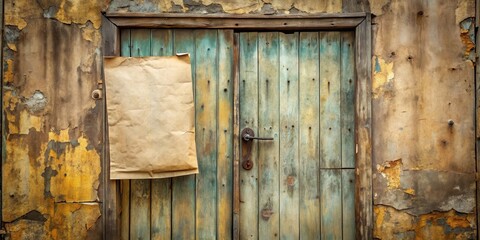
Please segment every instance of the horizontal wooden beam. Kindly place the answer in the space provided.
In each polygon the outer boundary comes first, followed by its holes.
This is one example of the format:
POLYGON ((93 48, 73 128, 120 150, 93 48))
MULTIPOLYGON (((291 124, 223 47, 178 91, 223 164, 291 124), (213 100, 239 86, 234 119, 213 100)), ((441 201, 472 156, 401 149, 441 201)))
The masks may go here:
POLYGON ((138 13, 111 13, 106 15, 110 21, 120 28, 204 28, 217 29, 222 28, 246 30, 311 30, 334 29, 352 29, 359 25, 365 18, 365 13, 350 13, 328 14, 304 15, 231 15, 219 14, 211 15, 207 14, 203 15, 193 14, 160 14, 138 13))

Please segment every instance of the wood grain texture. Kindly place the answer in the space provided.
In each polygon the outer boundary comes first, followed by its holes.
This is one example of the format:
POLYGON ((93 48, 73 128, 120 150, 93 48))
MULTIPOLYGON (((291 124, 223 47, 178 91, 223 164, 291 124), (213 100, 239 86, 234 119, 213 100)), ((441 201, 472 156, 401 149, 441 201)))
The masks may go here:
POLYGON ((280 131, 279 140, 280 186, 279 192, 280 204, 280 232, 279 237, 282 239, 294 239, 299 237, 299 165, 298 161, 299 151, 299 121, 298 116, 299 110, 299 89, 298 54, 298 40, 299 34, 297 32, 292 34, 279 33, 279 54, 280 58, 279 77, 279 87, 280 131))
POLYGON ((320 169, 320 192, 321 214, 320 218, 321 224, 321 239, 342 239, 342 184, 341 186, 342 178, 342 174, 340 169, 320 169))
POLYGON ((150 29, 132 29, 130 30, 131 46, 130 54, 132 57, 136 57, 149 56, 151 53, 151 33, 150 29))
POLYGON ((280 169, 279 154, 279 55, 279 41, 277 32, 260 32, 258 35, 258 50, 259 78, 258 91, 259 99, 258 104, 259 120, 258 136, 265 137, 273 137, 274 141, 261 141, 258 143, 259 199, 259 239, 275 239, 279 237, 279 173, 280 169))
POLYGON ((342 235, 343 239, 348 240, 354 240, 356 231, 355 220, 355 169, 341 169, 342 179, 342 235))
POLYGON ((354 43, 355 37, 353 32, 342 32, 341 35, 341 76, 340 80, 341 82, 341 146, 342 155, 341 153, 341 168, 355 168, 355 117, 355 64, 354 43))
MULTIPOLYGON (((172 194, 171 187, 172 178, 168 178, 164 179, 159 179, 151 180, 151 239, 171 239, 171 212, 172 214, 171 205, 172 194)), ((171 30, 151 29, 151 56, 169 56, 173 55, 173 31, 171 30)))
MULTIPOLYGON (((257 134, 258 130, 258 112, 257 110, 258 102, 258 44, 257 33, 251 33, 243 32, 239 34, 239 56, 240 60, 239 73, 239 83, 240 119, 240 131, 247 127, 251 127, 257 134)), ((249 171, 244 170, 241 166, 239 167, 240 191, 240 217, 239 235, 240 239, 258 239, 258 159, 256 154, 252 154, 253 168, 249 171)), ((252 153, 257 153, 257 144, 253 142, 252 153)), ((240 150, 244 151, 244 147, 240 150)))
POLYGON ((151 239, 171 239, 171 193, 171 179, 157 179, 151 181, 151 239))
POLYGON ((232 239, 232 216, 233 210, 232 206, 233 188, 233 89, 233 30, 218 30, 218 93, 217 116, 218 120, 217 129, 217 191, 217 239, 232 239))
POLYGON ((130 29, 125 29, 120 32, 121 38, 121 43, 120 52, 121 56, 131 56, 131 42, 130 37, 131 39, 131 33, 130 29))
MULTIPOLYGON (((150 206, 151 202, 151 180, 131 180, 130 191, 130 239, 150 239, 150 228, 151 224, 150 217, 151 211, 150 206)), ((151 33, 150 29, 131 29, 131 57, 144 56, 149 56, 151 52, 151 33)))
POLYGON ((199 173, 196 178, 196 239, 214 239, 216 236, 217 223, 216 218, 217 201, 216 200, 217 178, 217 171, 216 167, 217 161, 217 124, 216 120, 217 110, 216 106, 218 82, 217 49, 217 30, 195 30, 196 39, 195 43, 196 51, 195 91, 196 113, 196 138, 199 167, 199 173))
MULTIPOLYGON (((196 176, 194 174, 189 176, 176 177, 172 179, 172 239, 195 239, 195 214, 196 210, 195 203, 195 188, 196 184, 195 180, 196 176)), ((195 89, 195 36, 193 35, 191 30, 174 30, 174 53, 189 53, 192 66, 192 75, 193 85, 195 89)))
POLYGON ((131 180, 130 193, 130 239, 141 240, 139 239, 145 240, 150 239, 151 221, 150 222, 151 214, 150 208, 151 180, 131 180))
POLYGON ((102 15, 102 29, 101 27, 102 34, 102 38, 103 56, 119 56, 120 54, 120 44, 118 34, 119 34, 119 30, 109 19, 102 15))
POLYGON ((300 235, 300 239, 314 239, 320 236, 320 230, 319 173, 319 141, 320 137, 319 124, 320 115, 319 104, 319 41, 317 32, 301 32, 299 44, 299 91, 302 93, 299 97, 299 142, 299 186, 299 197, 300 201, 299 206, 300 217, 299 221, 300 235))
POLYGON ((121 187, 121 225, 120 229, 121 229, 120 233, 121 237, 122 240, 128 240, 130 236, 130 180, 122 180, 120 181, 121 187))
POLYGON ((356 155, 356 160, 355 211, 357 231, 356 234, 356 239, 371 239, 373 236, 373 213, 372 190, 372 139, 371 120, 372 116, 371 109, 371 58, 372 54, 371 41, 371 18, 368 13, 365 21, 360 24, 356 30, 355 49, 356 47, 356 59, 355 59, 357 78, 356 87, 356 103, 355 107, 356 123, 355 129, 358 148, 356 155))
POLYGON ((269 15, 224 15, 220 14, 210 15, 194 15, 164 14, 160 15, 156 14, 128 13, 128 15, 122 14, 111 14, 109 19, 119 27, 167 28, 182 28, 225 29, 240 29, 244 30, 248 29, 257 30, 315 30, 330 28, 344 29, 356 27, 363 19, 366 13, 336 14, 304 15, 283 15, 279 16, 269 15), (267 17, 268 19, 268 24, 264 24, 267 17))
POLYGON ((233 87, 234 91, 233 98, 234 119, 233 130, 233 143, 234 147, 233 152, 234 156, 233 171, 233 232, 232 238, 236 240, 240 238, 240 221, 239 217, 240 209, 240 173, 239 175, 240 167, 240 108, 240 98, 239 61, 239 41, 240 35, 237 31, 234 35, 233 64, 234 72, 234 76, 233 87))
POLYGON ((341 168, 341 137, 340 133, 341 129, 340 112, 340 32, 321 32, 320 36, 320 113, 321 117, 320 122, 320 168, 341 168))
MULTIPOLYGON (((119 182, 121 190, 121 221, 120 234, 122 240, 128 240, 130 236, 130 180, 120 180, 119 182)), ((125 29, 121 31, 121 56, 127 57, 131 55, 130 46, 131 42, 130 33, 130 29, 125 29)))

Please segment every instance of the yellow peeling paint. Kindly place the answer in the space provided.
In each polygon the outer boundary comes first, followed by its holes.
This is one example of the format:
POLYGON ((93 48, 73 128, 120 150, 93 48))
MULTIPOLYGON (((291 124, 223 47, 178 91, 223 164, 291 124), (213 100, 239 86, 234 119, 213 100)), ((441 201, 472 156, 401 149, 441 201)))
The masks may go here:
POLYGON ((18 123, 17 122, 17 117, 11 112, 14 112, 20 100, 15 96, 14 95, 12 91, 4 91, 3 96, 3 109, 5 109, 4 114, 5 112, 5 116, 7 123, 8 129, 8 133, 12 134, 16 134, 19 133, 18 123))
POLYGON ((388 63, 384 59, 377 57, 379 56, 374 56, 373 59, 373 80, 372 84, 373 96, 374 98, 378 98, 382 93, 385 90, 384 87, 387 83, 391 82, 394 78, 393 66, 393 62, 388 63))
POLYGON ((73 23, 82 24, 86 24, 89 20, 93 25, 97 30, 101 25, 101 14, 99 14, 101 8, 100 1, 95 0, 75 1, 64 0, 58 5, 58 11, 55 16, 56 19, 64 23, 70 24, 73 23))
POLYGON ((66 239, 87 239, 88 230, 92 228, 101 215, 99 203, 91 203, 93 204, 85 203, 61 203, 59 204, 55 204, 55 212, 52 221, 53 221, 52 228, 52 238, 57 240, 66 239))
POLYGON ((7 43, 8 48, 12 50, 13 51, 17 51, 16 45, 12 43, 7 43))
POLYGON ((386 162, 382 165, 377 166, 377 170, 381 173, 383 177, 387 179, 387 185, 389 189, 398 189, 400 186, 400 176, 402 169, 402 159, 398 159, 393 161, 388 161, 386 162))
POLYGON ((469 29, 466 29, 460 28, 460 34, 461 40, 465 47, 464 57, 469 57, 471 52, 475 49, 475 44, 470 37, 469 33, 469 29))
POLYGON ((52 141, 52 140, 56 142, 66 143, 70 142, 69 131, 69 129, 62 129, 64 130, 60 130, 57 134, 55 131, 50 131, 49 134, 49 140, 52 141))
POLYGON ((9 239, 15 240, 18 239, 38 239, 40 235, 45 239, 49 239, 50 237, 48 229, 46 229, 43 222, 27 220, 22 219, 14 222, 5 224, 5 227, 9 235, 9 239))
POLYGON ((38 6, 37 1, 26 1, 8 0, 4 0, 4 21, 5 25, 17 26, 20 30, 24 29, 27 25, 27 19, 32 18, 41 17, 42 9, 38 6))
POLYGON ((404 190, 404 192, 410 195, 415 195, 415 190, 411 188, 407 188, 409 189, 404 190))
POLYGON ((100 30, 95 29, 91 27, 86 26, 81 28, 82 30, 82 38, 93 43, 96 45, 100 45, 101 37, 101 35, 100 30))
POLYGON ((453 210, 446 212, 437 212, 429 213, 418 216, 413 216, 389 206, 379 205, 374 207, 375 228, 374 229, 374 237, 382 240, 399 239, 469 239, 473 236, 475 227, 475 221, 470 221, 470 219, 474 219, 474 214, 459 214, 453 210), (455 231, 455 229, 467 229, 470 228, 470 231, 455 231))
MULTIPOLYGON (((101 170, 99 154, 93 149, 87 149, 88 143, 87 139, 82 136, 77 140, 79 145, 67 144, 64 154, 59 155, 52 149, 50 150, 50 154, 52 161, 51 168, 58 172, 56 176, 52 177, 50 191, 57 201, 77 202, 78 201, 96 201, 98 198, 97 192, 99 184, 99 178, 101 170)), ((68 136, 68 130, 62 130, 59 135, 53 134, 60 141, 65 141, 68 136)))
MULTIPOLYGON (((23 135, 18 137, 8 139, 6 143, 6 158, 2 166, 3 170, 2 180, 3 182, 2 200, 3 220, 7 222, 12 221, 33 210, 45 213, 51 208, 52 199, 46 199, 44 196, 45 185, 44 180, 41 176, 45 168, 44 156, 39 153, 40 156, 36 159, 31 159, 29 154, 30 148, 28 141, 28 136, 23 135)), ((42 153, 47 146, 45 143, 41 148, 42 153)))
POLYGON ((31 128, 32 128, 36 131, 41 131, 41 130, 43 126, 43 118, 38 116, 30 115, 28 111, 24 109, 20 112, 19 127, 19 134, 28 134, 31 128))
POLYGON ((9 83, 13 82, 14 77, 13 68, 13 61, 12 59, 8 59, 7 61, 6 59, 7 68, 4 73, 4 83, 9 83))

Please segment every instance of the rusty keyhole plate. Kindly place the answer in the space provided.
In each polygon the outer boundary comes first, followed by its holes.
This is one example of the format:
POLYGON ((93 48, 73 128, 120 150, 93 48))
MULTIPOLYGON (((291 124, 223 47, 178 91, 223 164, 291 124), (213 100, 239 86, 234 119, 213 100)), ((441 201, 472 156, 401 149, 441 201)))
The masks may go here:
POLYGON ((253 145, 253 141, 248 141, 243 138, 244 135, 247 134, 252 137, 256 136, 255 135, 254 131, 250 128, 246 128, 242 130, 240 137, 241 137, 242 147, 242 165, 243 169, 247 170, 251 170, 253 167, 253 162, 251 159, 253 145))

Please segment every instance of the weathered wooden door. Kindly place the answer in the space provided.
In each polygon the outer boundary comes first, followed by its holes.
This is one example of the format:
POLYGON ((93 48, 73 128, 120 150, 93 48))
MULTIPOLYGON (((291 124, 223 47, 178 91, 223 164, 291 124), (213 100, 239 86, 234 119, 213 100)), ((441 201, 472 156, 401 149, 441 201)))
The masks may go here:
POLYGON ((194 83, 197 156, 200 174, 167 179, 143 180, 122 180, 121 221, 122 239, 232 239, 233 171, 233 30, 157 29, 121 29, 121 55, 134 57, 172 55, 176 53, 189 53, 192 66, 192 75, 194 83))
POLYGON ((355 166, 354 119, 354 86, 355 82, 354 63, 354 34, 350 32, 240 32, 239 37, 240 131, 246 128, 251 128, 257 137, 273 137, 273 140, 241 140, 240 179, 240 239, 355 239, 354 198, 354 170, 355 166))

